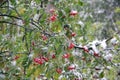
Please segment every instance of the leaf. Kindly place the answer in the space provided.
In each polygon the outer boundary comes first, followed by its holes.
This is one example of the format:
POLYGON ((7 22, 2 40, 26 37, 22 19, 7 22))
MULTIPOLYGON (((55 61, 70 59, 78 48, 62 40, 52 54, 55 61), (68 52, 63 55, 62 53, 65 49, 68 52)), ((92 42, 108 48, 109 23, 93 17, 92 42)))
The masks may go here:
POLYGON ((83 6, 83 2, 80 0, 79 0, 78 4, 81 6, 83 6))
POLYGON ((102 71, 99 76, 101 78, 105 77, 104 76, 104 71, 102 71))

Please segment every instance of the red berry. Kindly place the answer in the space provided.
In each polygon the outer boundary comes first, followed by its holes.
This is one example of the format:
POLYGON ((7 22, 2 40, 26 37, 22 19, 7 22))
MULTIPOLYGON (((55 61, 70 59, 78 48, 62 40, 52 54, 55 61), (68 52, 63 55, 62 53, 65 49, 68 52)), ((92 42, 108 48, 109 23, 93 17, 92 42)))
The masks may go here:
POLYGON ((53 15, 48 19, 53 22, 56 21, 57 17, 56 15, 53 15))
POLYGON ((70 54, 68 53, 65 54, 61 57, 65 58, 69 58, 70 56, 70 54))
POLYGON ((62 69, 58 68, 57 67, 56 71, 59 75, 60 74, 62 73, 62 69))
POLYGON ((41 58, 38 62, 38 64, 42 65, 44 62, 41 58))
POLYGON ((87 53, 89 52, 88 47, 84 46, 83 47, 84 52, 88 52, 87 53))
POLYGON ((33 40, 32 42, 32 46, 35 46, 35 42, 33 40))
POLYGON ((15 60, 19 59, 20 57, 19 56, 15 56, 14 59, 15 60))
POLYGON ((75 44, 71 43, 70 43, 68 47, 68 49, 73 49, 75 46, 75 44))
POLYGON ((52 59, 54 59, 56 57, 55 54, 52 54, 52 59))
POLYGON ((68 65, 68 70, 74 70, 76 68, 75 65, 70 65, 69 67, 68 65))
POLYGON ((39 58, 34 58, 34 60, 33 58, 34 62, 38 62, 39 60, 39 58))
POLYGON ((48 62, 50 60, 46 57, 42 57, 44 61, 48 62))
POLYGON ((53 9, 52 7, 50 10, 50 13, 54 13, 55 11, 54 7, 53 9))
POLYGON ((98 53, 94 52, 94 56, 96 57, 100 57, 100 55, 98 53))
POLYGON ((78 14, 78 12, 74 10, 73 9, 70 13, 71 16, 74 16, 78 14))
POLYGON ((72 37, 76 36, 76 33, 74 32, 73 31, 71 35, 72 37))
POLYGON ((34 58, 34 62, 40 64, 41 66, 44 62, 45 61, 41 58, 34 58))
POLYGON ((47 40, 47 35, 46 37, 43 33, 42 38, 44 41, 47 40))

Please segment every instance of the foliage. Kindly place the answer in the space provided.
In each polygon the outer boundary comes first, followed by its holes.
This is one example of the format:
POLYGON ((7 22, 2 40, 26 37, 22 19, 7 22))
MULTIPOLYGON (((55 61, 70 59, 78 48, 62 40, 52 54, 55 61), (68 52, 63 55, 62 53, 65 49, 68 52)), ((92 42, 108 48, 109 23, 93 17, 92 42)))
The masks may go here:
MULTIPOLYGON (((83 0, 26 0, 1 0, 0 7, 0 62, 1 66, 0 67, 0 79, 9 80, 44 80, 48 79, 55 80, 88 80, 99 79, 104 80, 108 79, 113 80, 117 79, 120 75, 118 74, 120 69, 120 59, 119 46, 120 48, 119 40, 120 42, 119 35, 119 30, 120 22, 116 17, 119 13, 119 7, 117 7, 113 10, 116 16, 111 16, 116 19, 116 22, 112 23, 112 25, 116 25, 118 27, 110 28, 104 26, 106 25, 110 25, 109 21, 113 21, 113 19, 104 18, 104 13, 96 13, 97 18, 94 16, 96 12, 92 12, 92 8, 90 6, 89 1, 83 0)), ((103 2, 98 2, 95 0, 97 4, 103 2)))

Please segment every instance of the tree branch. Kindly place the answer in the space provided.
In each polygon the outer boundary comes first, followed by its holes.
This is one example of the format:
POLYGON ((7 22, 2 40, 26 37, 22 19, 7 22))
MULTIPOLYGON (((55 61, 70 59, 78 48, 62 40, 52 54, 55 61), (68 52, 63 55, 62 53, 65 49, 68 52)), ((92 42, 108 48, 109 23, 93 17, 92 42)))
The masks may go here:
POLYGON ((4 14, 0 14, 0 16, 6 16, 12 18, 18 19, 22 20, 22 18, 10 15, 4 14))

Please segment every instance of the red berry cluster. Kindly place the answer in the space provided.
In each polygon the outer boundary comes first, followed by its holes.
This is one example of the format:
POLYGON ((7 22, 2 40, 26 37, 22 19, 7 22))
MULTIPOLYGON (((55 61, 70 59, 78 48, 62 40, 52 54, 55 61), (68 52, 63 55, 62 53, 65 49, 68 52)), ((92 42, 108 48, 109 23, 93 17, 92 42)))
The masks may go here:
POLYGON ((35 63, 42 65, 44 62, 48 62, 50 60, 46 57, 43 57, 43 56, 39 58, 35 58, 33 59, 35 63))

